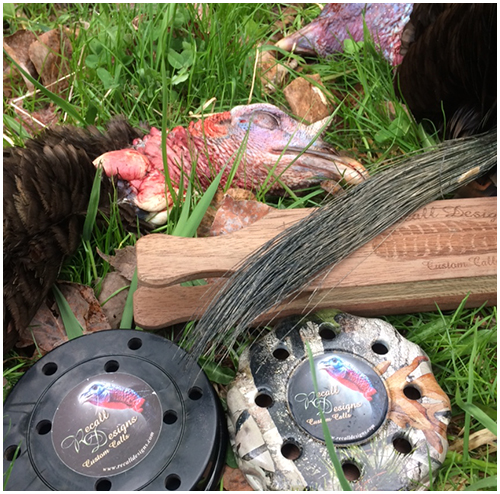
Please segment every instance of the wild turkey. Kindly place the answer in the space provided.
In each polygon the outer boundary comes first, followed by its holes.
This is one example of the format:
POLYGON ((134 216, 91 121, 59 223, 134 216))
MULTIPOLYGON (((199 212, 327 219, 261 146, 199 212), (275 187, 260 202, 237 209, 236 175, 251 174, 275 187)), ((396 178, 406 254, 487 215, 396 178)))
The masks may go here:
POLYGON ((405 102, 417 121, 429 124, 447 138, 470 135, 490 129, 496 124, 497 12, 497 3, 483 4, 433 4, 331 4, 327 4, 318 18, 302 29, 276 43, 277 47, 300 54, 326 56, 343 50, 343 41, 351 36, 354 41, 364 40, 363 21, 378 47, 390 63, 396 67, 395 89, 405 102))
MULTIPOLYGON (((67 126, 48 130, 37 138, 27 141, 25 148, 7 148, 4 155, 4 352, 14 345, 18 331, 28 325, 56 279, 64 258, 74 252, 78 245, 95 174, 95 164, 102 162, 106 172, 125 184, 119 189, 129 195, 123 199, 136 208, 149 207, 148 213, 156 215, 172 205, 172 201, 165 189, 161 151, 161 134, 154 129, 146 137, 121 118, 111 122, 106 133, 102 134, 95 128, 85 130, 67 126), (141 158, 142 168, 130 170, 129 157, 141 158)), ((188 130, 177 126, 167 135, 167 152, 168 172, 177 190, 182 179, 186 186, 192 165, 196 160, 196 176, 202 188, 225 166, 224 185, 235 160, 241 159, 234 181, 237 186, 254 189, 262 185, 270 173, 276 179, 269 184, 272 191, 282 190, 282 184, 291 188, 304 187, 331 179, 357 183, 364 180, 366 172, 362 166, 353 160, 341 156, 317 135, 323 123, 306 126, 294 120, 274 106, 265 104, 235 107, 232 111, 213 115, 189 125, 188 130)), ((101 207, 106 205, 111 181, 104 175, 101 207)))

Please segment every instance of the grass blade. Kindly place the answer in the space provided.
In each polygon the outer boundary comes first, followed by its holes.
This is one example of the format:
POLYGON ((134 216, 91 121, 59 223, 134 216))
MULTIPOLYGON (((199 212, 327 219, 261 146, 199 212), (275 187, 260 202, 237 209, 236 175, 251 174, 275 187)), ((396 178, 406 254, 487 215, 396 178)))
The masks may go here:
POLYGON ((221 179, 225 170, 225 166, 219 173, 207 189, 194 209, 183 227, 179 236, 188 237, 193 237, 195 234, 218 188, 221 179))
POLYGON ((100 164, 98 165, 94 179, 88 206, 86 218, 84 223, 83 232, 82 236, 84 241, 90 241, 91 236, 98 210, 100 197, 101 185, 102 171, 102 167, 100 164))
POLYGON ((52 92, 46 88, 39 82, 35 79, 27 72, 14 60, 4 51, 4 56, 7 56, 8 58, 16 67, 37 89, 65 112, 81 123, 81 124, 86 125, 86 121, 78 112, 73 105, 59 96, 52 92))
POLYGON ((69 340, 76 338, 83 335, 83 329, 79 322, 72 311, 68 303, 62 293, 56 285, 52 286, 52 291, 55 299, 69 340))
POLYGON ((4 481, 3 486, 4 490, 6 490, 7 484, 12 472, 13 466, 14 468, 14 463, 19 455, 21 448, 21 443, 19 443, 16 448, 15 452, 14 452, 12 461, 11 461, 7 470, 5 471, 4 476, 4 481))
POLYGON ((7 129, 14 133, 23 141, 31 137, 30 135, 19 121, 17 121, 9 115, 3 114, 4 125, 4 129, 7 129))
POLYGON ((192 184, 191 180, 188 184, 184 201, 182 205, 181 212, 177 223, 173 231, 172 230, 172 235, 179 236, 183 237, 183 231, 189 217, 189 211, 191 206, 192 184))
POLYGON ((465 412, 471 415, 475 419, 484 427, 488 429, 492 434, 497 435, 497 424, 493 419, 488 416, 488 414, 475 405, 471 403, 467 403, 463 401, 458 392, 456 393, 455 399, 458 406, 465 412))
MULTIPOLYGON (((336 452, 327 423, 326 423, 323 411, 320 405, 318 409, 321 419, 323 432, 327 449, 334 468, 335 472, 344 491, 351 491, 352 489, 348 480, 347 480, 343 471, 342 466, 336 452)), ((306 342, 306 347, 310 365, 315 394, 318 395, 318 388, 315 370, 314 359, 308 342, 306 342)))
POLYGON ((228 447, 226 453, 226 459, 225 464, 234 469, 238 469, 238 466, 232 447, 228 447))
POLYGON ((122 317, 120 324, 120 329, 133 329, 133 296, 137 288, 138 281, 137 270, 136 268, 130 284, 129 290, 122 317))
POLYGON ((218 363, 201 358, 199 362, 211 382, 213 382, 224 385, 227 385, 232 382, 236 374, 235 370, 225 367, 223 367, 218 363))
POLYGON ((492 487, 495 491, 497 487, 497 476, 492 476, 490 477, 484 478, 465 488, 464 490, 469 491, 476 491, 480 489, 486 489, 490 490, 492 487))

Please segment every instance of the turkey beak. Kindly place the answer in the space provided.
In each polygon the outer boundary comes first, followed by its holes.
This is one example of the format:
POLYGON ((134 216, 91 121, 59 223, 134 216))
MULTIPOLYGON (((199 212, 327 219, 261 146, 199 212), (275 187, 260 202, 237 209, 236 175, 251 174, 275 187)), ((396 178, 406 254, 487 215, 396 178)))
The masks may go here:
POLYGON ((79 398, 79 403, 82 404, 86 403, 89 400, 90 396, 90 392, 86 392, 88 393, 82 394, 79 398))
POLYGON ((320 150, 315 150, 310 148, 305 151, 299 148, 288 147, 285 152, 293 152, 297 153, 297 158, 290 166, 291 169, 299 173, 308 171, 309 173, 313 172, 317 177, 328 180, 334 180, 339 181, 344 180, 347 184, 356 185, 364 181, 369 177, 368 172, 362 164, 351 158, 344 156, 338 156, 335 152, 329 151, 329 148, 325 147, 320 150))
POLYGON ((314 41, 318 36, 316 23, 311 23, 300 30, 282 39, 275 43, 275 46, 291 53, 296 53, 300 55, 317 55, 316 51, 314 41))
POLYGON ((368 172, 364 166, 356 160, 352 158, 345 156, 339 156, 333 160, 336 166, 340 171, 344 179, 350 184, 358 184, 366 180, 369 176, 368 172))
POLYGON ((327 366, 324 362, 320 362, 318 366, 318 369, 320 370, 324 370, 328 367, 327 366))
MULTIPOLYGON (((339 181, 344 180, 347 184, 356 185, 362 182, 368 178, 368 172, 364 166, 354 159, 344 156, 339 156, 336 150, 317 137, 322 134, 331 122, 331 115, 310 125, 302 126, 308 139, 312 139, 312 144, 303 148, 293 145, 287 146, 284 150, 285 154, 292 153, 296 156, 290 167, 294 172, 301 173, 315 174, 316 177, 330 181, 332 180, 339 181)), ((274 150, 279 152, 283 150, 274 150)))

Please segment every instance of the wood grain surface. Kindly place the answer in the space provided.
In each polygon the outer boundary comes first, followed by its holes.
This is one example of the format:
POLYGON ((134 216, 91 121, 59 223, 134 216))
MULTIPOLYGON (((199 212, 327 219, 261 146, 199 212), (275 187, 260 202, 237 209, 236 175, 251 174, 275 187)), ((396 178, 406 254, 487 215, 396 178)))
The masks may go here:
MULTIPOLYGON (((276 308, 257 322, 265 322, 273 318, 327 308, 334 308, 365 316, 435 310, 437 303, 442 310, 453 309, 469 294, 468 305, 496 304, 496 251, 497 247, 496 198, 473 198, 433 202, 392 227, 355 252, 328 272, 323 273, 310 283, 300 295, 276 308)), ((199 318, 208 303, 216 293, 222 280, 203 286, 186 287, 178 284, 185 281, 226 276, 234 271, 240 262, 259 247, 289 226, 311 214, 311 209, 272 210, 267 216, 250 226, 232 234, 216 237, 189 239, 156 234, 144 237, 137 242, 137 258, 139 286, 134 298, 134 315, 136 323, 143 328, 153 329, 199 318)))

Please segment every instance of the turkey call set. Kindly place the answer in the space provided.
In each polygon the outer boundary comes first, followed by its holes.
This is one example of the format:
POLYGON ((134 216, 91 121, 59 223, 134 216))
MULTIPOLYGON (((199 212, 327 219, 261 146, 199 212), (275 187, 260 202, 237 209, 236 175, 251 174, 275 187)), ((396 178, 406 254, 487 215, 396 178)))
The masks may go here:
MULTIPOLYGON (((34 362, 9 392, 4 404, 4 489, 13 491, 40 490, 75 491, 112 490, 186 491, 231 488, 229 473, 237 468, 248 490, 419 490, 432 484, 447 455, 452 405, 433 373, 431 360, 421 347, 402 336, 383 316, 496 305, 496 148, 496 4, 349 4, 326 4, 318 18, 297 31, 268 42, 267 54, 293 78, 307 77, 307 60, 318 59, 327 64, 342 52, 357 58, 362 50, 375 48, 378 63, 390 70, 394 96, 405 104, 405 117, 425 135, 426 149, 398 155, 374 168, 362 164, 384 138, 399 139, 405 132, 393 125, 346 152, 334 147, 326 131, 331 125, 348 132, 327 99, 334 100, 325 78, 312 76, 307 90, 287 106, 274 94, 279 72, 269 70, 259 98, 253 80, 248 101, 231 96, 211 112, 205 107, 187 123, 171 128, 133 125, 119 114, 98 125, 51 125, 17 145, 4 145, 4 356, 20 354, 34 362), (89 313, 73 308, 84 328, 75 336, 59 321, 57 336, 44 329, 46 320, 60 320, 56 302, 62 265, 84 244, 89 247, 89 217, 104 231, 116 212, 122 229, 135 236, 132 261, 122 263, 100 252, 131 289, 127 309, 133 308, 133 316, 106 316, 93 293, 101 291, 100 279, 93 282, 89 313), (288 198, 316 201, 313 208, 287 206, 288 198), (196 210, 205 201, 206 212, 195 224, 196 210)), ((7 42, 5 54, 30 82, 16 52, 7 42)), ((183 83, 196 85, 189 76, 170 80, 175 95, 183 94, 183 83)), ((169 47, 168 62, 175 68, 181 54, 169 47)), ((360 111, 355 124, 362 129, 365 114, 360 111)), ((189 52, 186 42, 173 36, 175 42, 189 52)), ((167 28, 175 31, 180 15, 167 28)))

